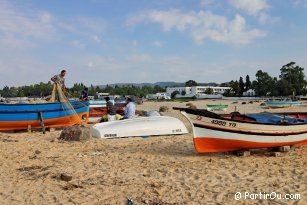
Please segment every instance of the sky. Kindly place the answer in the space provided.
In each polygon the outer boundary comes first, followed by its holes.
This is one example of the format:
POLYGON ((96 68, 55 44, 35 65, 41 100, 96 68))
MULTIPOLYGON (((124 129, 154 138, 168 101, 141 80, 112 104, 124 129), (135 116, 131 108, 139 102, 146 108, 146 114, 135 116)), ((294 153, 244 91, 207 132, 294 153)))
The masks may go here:
POLYGON ((29 85, 41 82, 48 82, 52 76, 59 73, 63 69, 67 69, 66 83, 70 88, 74 83, 83 83, 87 85, 102 85, 116 83, 136 83, 147 82, 151 83, 165 81, 185 82, 190 79, 203 83, 213 82, 220 83, 236 80, 247 75, 253 80, 257 71, 261 70, 267 72, 273 77, 278 77, 282 66, 292 61, 305 69, 305 76, 307 68, 307 0, 123 0, 0 0, 0 87, 29 85))

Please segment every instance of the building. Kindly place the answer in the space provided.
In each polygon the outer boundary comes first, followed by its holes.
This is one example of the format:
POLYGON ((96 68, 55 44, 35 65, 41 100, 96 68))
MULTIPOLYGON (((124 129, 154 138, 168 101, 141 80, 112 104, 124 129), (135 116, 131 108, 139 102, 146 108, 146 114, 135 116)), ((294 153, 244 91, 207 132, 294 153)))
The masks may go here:
POLYGON ((98 99, 104 99, 104 97, 106 97, 110 95, 109 93, 96 93, 98 99))
POLYGON ((246 97, 252 97, 256 95, 255 90, 251 89, 248 90, 244 92, 243 91, 243 96, 246 97))
POLYGON ((148 99, 171 99, 169 95, 165 92, 161 92, 159 93, 153 94, 149 94, 145 97, 148 99))
POLYGON ((188 97, 205 98, 221 98, 225 91, 231 89, 230 87, 221 87, 203 86, 194 86, 190 87, 170 87, 166 89, 166 91, 167 95, 171 96, 172 94, 173 93, 177 91, 179 94, 176 95, 176 98, 188 97), (207 90, 210 89, 211 94, 205 94, 209 91, 207 90))

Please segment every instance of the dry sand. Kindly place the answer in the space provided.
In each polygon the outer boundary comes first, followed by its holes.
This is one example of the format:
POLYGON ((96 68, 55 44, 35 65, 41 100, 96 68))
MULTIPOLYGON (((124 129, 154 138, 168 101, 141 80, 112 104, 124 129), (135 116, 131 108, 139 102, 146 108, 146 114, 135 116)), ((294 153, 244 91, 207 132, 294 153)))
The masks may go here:
MULTIPOLYGON (((11 133, 0 132, 0 159, 1 163, 0 172, 0 204, 123 204, 127 204, 127 197, 131 197, 136 204, 205 204, 306 204, 307 198, 307 147, 297 148, 294 152, 282 157, 273 157, 264 152, 258 152, 248 157, 238 157, 229 153, 197 154, 194 149, 191 134, 176 136, 168 136, 145 138, 104 139, 104 140, 95 139, 85 142, 61 142, 56 139, 60 134, 60 130, 55 130, 44 135, 38 132, 29 133, 25 132, 11 133), (300 194, 301 200, 287 200, 243 199, 236 201, 233 195, 237 192, 261 193, 300 194)), ((229 104, 228 112, 233 111, 235 106, 241 113, 266 111, 259 107, 260 102, 241 105, 242 101, 232 105, 233 101, 220 101, 205 100, 193 102, 199 108, 205 108, 207 104, 229 104)), ((162 102, 146 102, 136 108, 143 110, 156 110, 163 105, 170 107, 177 106, 185 107, 186 103, 162 102)), ((187 121, 176 111, 170 110, 166 115, 178 117, 190 128, 187 121)), ((303 105, 299 108, 293 108, 290 110, 306 109, 303 105)), ((285 109, 273 110, 278 112, 286 111, 285 109)))

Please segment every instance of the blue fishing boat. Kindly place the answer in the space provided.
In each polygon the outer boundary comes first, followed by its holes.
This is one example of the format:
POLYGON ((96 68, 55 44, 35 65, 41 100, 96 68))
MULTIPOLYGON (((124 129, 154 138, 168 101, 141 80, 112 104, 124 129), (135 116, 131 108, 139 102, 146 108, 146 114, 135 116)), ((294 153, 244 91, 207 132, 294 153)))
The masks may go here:
POLYGON ((299 101, 269 101, 265 102, 266 106, 272 108, 282 108, 286 107, 297 106, 301 104, 301 102, 299 101))
POLYGON ((32 128, 48 128, 68 126, 76 124, 81 124, 82 121, 87 122, 89 115, 89 101, 73 101, 71 102, 56 102, 52 103, 30 104, 23 103, 17 104, 0 104, 0 130, 19 130, 26 129, 30 126, 32 128))

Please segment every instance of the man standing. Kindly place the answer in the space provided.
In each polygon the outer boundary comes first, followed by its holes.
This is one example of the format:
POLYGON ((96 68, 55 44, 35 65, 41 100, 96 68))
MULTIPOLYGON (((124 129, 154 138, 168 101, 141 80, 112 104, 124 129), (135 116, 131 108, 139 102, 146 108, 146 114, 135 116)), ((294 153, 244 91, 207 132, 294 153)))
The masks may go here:
POLYGON ((83 101, 87 101, 88 99, 88 88, 86 87, 82 90, 80 99, 83 101))
POLYGON ((52 77, 51 80, 52 81, 55 83, 58 83, 60 87, 61 87, 64 92, 65 90, 65 78, 64 78, 66 74, 66 70, 62 70, 61 73, 52 77))
POLYGON ((127 103, 125 107, 124 114, 124 119, 131 119, 135 117, 135 104, 133 103, 131 98, 129 96, 126 100, 127 103))
POLYGON ((112 101, 111 101, 109 97, 105 97, 107 109, 108 119, 109 123, 110 121, 114 121, 116 120, 115 115, 116 117, 116 107, 112 101))

